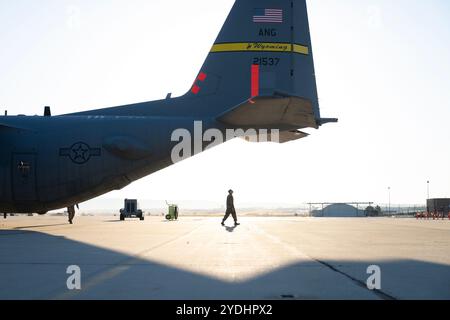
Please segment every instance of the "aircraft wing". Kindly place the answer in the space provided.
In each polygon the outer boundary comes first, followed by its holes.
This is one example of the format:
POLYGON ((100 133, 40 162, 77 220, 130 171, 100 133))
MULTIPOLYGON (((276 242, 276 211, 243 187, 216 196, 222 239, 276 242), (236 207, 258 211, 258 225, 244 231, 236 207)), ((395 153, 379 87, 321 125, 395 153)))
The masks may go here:
POLYGON ((28 130, 28 129, 9 124, 5 122, 0 121, 0 130, 5 130, 3 129, 10 130, 28 130))

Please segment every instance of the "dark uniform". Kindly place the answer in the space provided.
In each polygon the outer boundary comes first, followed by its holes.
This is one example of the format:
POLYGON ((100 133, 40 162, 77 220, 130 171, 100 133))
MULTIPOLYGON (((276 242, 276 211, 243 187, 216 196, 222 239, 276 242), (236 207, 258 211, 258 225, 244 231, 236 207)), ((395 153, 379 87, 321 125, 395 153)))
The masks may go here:
POLYGON ((73 224, 73 220, 75 215, 75 210, 74 206, 70 206, 69 208, 68 206, 68 219, 70 224, 73 224))
POLYGON ((233 191, 231 189, 230 191, 226 201, 227 207, 225 215, 222 221, 222 225, 224 225, 225 222, 229 217, 231 214, 234 220, 236 226, 237 224, 238 226, 236 211, 234 205, 233 191))

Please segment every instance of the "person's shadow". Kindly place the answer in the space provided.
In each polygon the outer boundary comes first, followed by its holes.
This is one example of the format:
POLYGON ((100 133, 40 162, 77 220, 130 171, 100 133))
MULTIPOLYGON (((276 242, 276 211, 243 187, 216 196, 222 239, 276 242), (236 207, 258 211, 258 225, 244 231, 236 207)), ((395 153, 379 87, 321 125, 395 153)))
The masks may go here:
POLYGON ((224 226, 226 230, 226 231, 231 233, 235 231, 234 230, 238 227, 235 225, 232 227, 228 226, 224 226))

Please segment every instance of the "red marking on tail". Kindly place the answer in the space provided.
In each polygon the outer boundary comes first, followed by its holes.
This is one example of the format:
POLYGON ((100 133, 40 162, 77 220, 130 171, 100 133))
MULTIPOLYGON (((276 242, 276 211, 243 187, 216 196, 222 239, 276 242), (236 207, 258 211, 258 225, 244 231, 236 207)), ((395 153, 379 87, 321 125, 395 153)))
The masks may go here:
POLYGON ((191 91, 193 94, 197 94, 199 93, 201 89, 199 85, 197 85, 197 83, 198 81, 203 82, 206 80, 207 76, 205 73, 201 72, 196 79, 192 88, 191 91))
POLYGON ((259 96, 259 86, 260 70, 260 66, 258 65, 252 65, 251 68, 251 97, 255 97, 259 96))
POLYGON ((205 73, 201 72, 198 77, 197 79, 202 82, 206 80, 207 76, 205 73))
POLYGON ((191 91, 193 94, 198 94, 200 91, 200 87, 198 85, 194 84, 191 91))

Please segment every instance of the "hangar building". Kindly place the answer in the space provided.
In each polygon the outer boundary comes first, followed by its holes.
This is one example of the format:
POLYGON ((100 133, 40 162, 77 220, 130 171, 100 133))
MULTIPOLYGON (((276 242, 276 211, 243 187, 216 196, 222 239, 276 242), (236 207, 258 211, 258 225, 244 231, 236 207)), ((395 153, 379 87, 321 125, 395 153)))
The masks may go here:
POLYGON ((311 216, 316 217, 366 217, 365 210, 360 209, 358 204, 356 207, 350 204, 344 203, 337 203, 333 204, 327 204, 327 207, 323 206, 323 209, 317 210, 311 210, 311 216))

